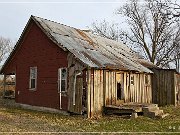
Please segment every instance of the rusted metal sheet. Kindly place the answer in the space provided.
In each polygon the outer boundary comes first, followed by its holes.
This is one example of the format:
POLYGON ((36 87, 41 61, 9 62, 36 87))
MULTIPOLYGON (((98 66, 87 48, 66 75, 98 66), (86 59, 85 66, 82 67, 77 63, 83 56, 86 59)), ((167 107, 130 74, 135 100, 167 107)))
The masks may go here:
POLYGON ((37 17, 32 16, 34 17, 33 18, 45 31, 48 36, 61 47, 69 51, 73 54, 85 64, 90 67, 99 68, 107 68, 123 70, 131 70, 141 72, 146 72, 151 73, 153 72, 141 64, 138 60, 139 59, 136 53, 134 52, 125 45, 119 42, 114 41, 100 36, 95 35, 90 32, 85 31, 77 29, 64 25, 54 22, 37 17))

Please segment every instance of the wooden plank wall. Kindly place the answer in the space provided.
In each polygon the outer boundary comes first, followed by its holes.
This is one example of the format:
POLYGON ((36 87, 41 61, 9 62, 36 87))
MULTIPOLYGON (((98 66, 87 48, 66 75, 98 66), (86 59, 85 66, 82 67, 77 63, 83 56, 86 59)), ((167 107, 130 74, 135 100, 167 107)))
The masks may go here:
POLYGON ((148 84, 145 84, 145 76, 147 75, 143 74, 136 74, 125 72, 124 73, 124 95, 126 104, 128 102, 145 103, 151 103, 152 101, 152 93, 151 78, 151 74, 147 74, 148 80, 149 80, 148 84), (134 84, 131 84, 131 77, 134 76, 134 84))
MULTIPOLYGON (((117 84, 116 75, 117 71, 101 70, 99 70, 89 69, 87 73, 87 79, 88 77, 87 84, 87 94, 88 100, 87 105, 88 113, 88 117, 98 117, 102 115, 102 107, 108 105, 116 105, 117 101, 117 84)), ((148 74, 149 83, 145 85, 145 74, 134 74, 126 72, 121 72, 121 78, 125 80, 123 80, 124 84, 122 85, 124 90, 124 96, 125 102, 129 102, 146 103, 151 103, 152 101, 152 95, 151 80, 151 76, 152 75, 148 74), (130 85, 130 76, 134 76, 134 85, 130 85)))
MULTIPOLYGON (((83 79, 81 78, 77 78, 76 84, 75 88, 76 86, 75 101, 75 105, 73 105, 73 91, 69 96, 69 103, 70 101, 69 107, 69 111, 74 113, 81 114, 82 114, 82 108, 83 110, 82 105, 82 100, 83 88, 83 84, 82 86, 83 82, 83 79)), ((73 87, 72 90, 74 89, 73 87)))
POLYGON ((152 69, 153 73, 154 72, 152 80, 153 88, 153 93, 152 91, 153 97, 153 103, 159 104, 160 106, 169 105, 176 105, 176 100, 175 83, 175 72, 171 70, 156 69, 152 69))
POLYGON ((74 55, 73 55, 69 53, 68 56, 68 87, 67 85, 68 93, 68 111, 79 114, 82 114, 83 107, 82 104, 83 85, 83 80, 82 76, 84 75, 79 76, 76 78, 76 82, 74 81, 75 79, 75 74, 80 71, 83 73, 83 69, 85 69, 85 68, 82 63, 81 63, 75 59, 74 55), (75 105, 73 105, 73 97, 74 87, 74 83, 76 83, 75 90, 76 91, 75 94, 75 105))
POLYGON ((99 70, 89 69, 87 72, 87 83, 88 81, 87 90, 87 98, 88 96, 87 100, 88 100, 87 104, 88 108, 87 107, 88 111, 88 117, 100 117, 102 114, 103 108, 102 108, 104 105, 104 88, 103 83, 104 85, 104 79, 103 75, 104 71, 103 70, 99 70))
POLYGON ((105 95, 105 105, 114 105, 116 104, 117 96, 117 86, 116 75, 116 71, 104 71, 105 82, 104 86, 105 84, 105 92, 106 90, 105 95))

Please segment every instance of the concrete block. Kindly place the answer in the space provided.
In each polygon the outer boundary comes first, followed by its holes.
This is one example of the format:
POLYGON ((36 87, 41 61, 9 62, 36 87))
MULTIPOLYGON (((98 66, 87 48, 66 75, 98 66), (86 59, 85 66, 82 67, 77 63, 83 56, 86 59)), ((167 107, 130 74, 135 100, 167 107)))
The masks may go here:
POLYGON ((134 119, 138 117, 137 113, 132 113, 131 118, 132 119, 134 119))

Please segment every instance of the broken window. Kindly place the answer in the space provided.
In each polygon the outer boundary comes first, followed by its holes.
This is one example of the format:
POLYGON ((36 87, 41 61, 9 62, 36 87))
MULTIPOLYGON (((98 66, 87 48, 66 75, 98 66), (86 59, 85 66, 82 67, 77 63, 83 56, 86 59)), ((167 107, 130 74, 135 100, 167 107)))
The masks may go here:
POLYGON ((133 85, 134 85, 134 76, 133 74, 130 78, 130 84, 133 85))

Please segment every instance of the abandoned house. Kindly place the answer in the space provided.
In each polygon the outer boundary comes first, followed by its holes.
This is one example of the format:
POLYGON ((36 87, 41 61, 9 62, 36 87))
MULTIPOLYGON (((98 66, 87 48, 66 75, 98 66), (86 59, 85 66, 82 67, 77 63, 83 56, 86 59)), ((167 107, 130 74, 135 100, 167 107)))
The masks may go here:
POLYGON ((86 113, 88 117, 92 117, 96 115, 102 115, 103 106, 112 105, 118 105, 122 103, 134 102, 137 103, 152 103, 152 82, 151 78, 153 72, 146 67, 155 65, 145 60, 140 59, 139 56, 125 45, 121 43, 93 34, 90 31, 77 29, 35 16, 31 16, 26 26, 13 51, 5 63, 1 70, 1 74, 6 75, 16 75, 15 84, 15 100, 17 103, 40 107, 51 108, 67 112, 71 112, 79 114, 86 113))

